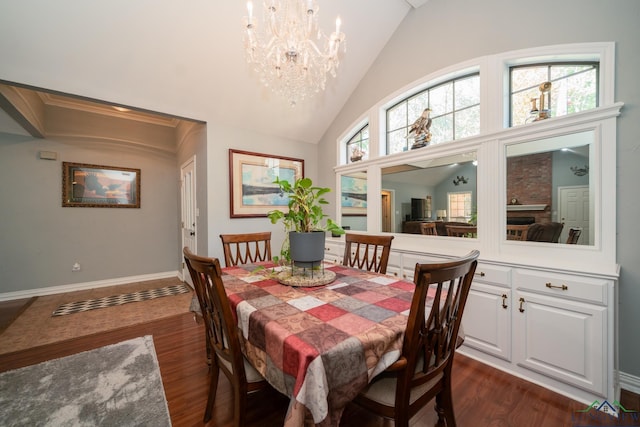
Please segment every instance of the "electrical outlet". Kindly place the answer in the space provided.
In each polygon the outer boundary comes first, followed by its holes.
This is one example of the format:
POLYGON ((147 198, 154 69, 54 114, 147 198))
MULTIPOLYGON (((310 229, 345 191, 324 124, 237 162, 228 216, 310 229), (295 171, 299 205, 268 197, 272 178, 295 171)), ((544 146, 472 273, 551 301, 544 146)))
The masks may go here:
POLYGON ((73 264, 72 268, 72 272, 77 272, 81 270, 81 265, 77 262, 73 264))

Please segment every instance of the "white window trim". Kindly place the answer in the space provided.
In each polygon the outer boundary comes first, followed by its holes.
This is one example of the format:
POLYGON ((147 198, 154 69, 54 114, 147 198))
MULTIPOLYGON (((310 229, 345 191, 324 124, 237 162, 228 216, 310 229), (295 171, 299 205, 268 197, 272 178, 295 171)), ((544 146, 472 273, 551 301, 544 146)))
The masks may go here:
POLYGON ((531 63, 582 60, 599 62, 599 106, 604 107, 614 105, 615 73, 615 42, 594 42, 545 46, 513 51, 481 57, 456 64, 429 74, 397 90, 377 103, 350 126, 336 141, 337 148, 336 166, 347 165, 345 144, 351 136, 368 122, 369 128, 369 161, 386 155, 386 110, 402 100, 427 88, 451 79, 475 72, 480 72, 480 136, 500 131, 508 127, 509 119, 509 68, 514 65, 523 65, 531 63))

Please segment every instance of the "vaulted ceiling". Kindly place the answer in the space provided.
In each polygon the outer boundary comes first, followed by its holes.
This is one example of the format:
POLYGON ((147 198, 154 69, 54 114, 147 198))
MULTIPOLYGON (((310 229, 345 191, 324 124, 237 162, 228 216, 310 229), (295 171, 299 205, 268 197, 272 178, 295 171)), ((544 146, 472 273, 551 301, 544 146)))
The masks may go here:
MULTIPOLYGON (((351 0, 347 2, 336 0, 320 0, 320 27, 327 32, 333 30, 335 17, 340 15, 347 40, 347 50, 342 59, 336 79, 329 76, 326 90, 294 107, 262 85, 246 62, 243 50, 241 19, 246 13, 244 1, 216 1, 207 6, 213 11, 200 22, 177 22, 172 8, 159 4, 154 13, 158 34, 139 35, 140 40, 130 39, 119 41, 147 54, 148 40, 153 37, 154 45, 176 46, 175 56, 167 56, 167 69, 192 64, 196 68, 201 62, 203 70, 192 70, 197 80, 205 78, 208 86, 197 90, 207 90, 211 101, 207 108, 215 117, 198 117, 202 100, 194 100, 193 114, 188 117, 198 120, 213 119, 217 123, 302 142, 317 143, 394 32, 412 8, 421 6, 429 0, 351 0), (206 28, 195 32, 192 28, 200 28, 206 21, 206 28), (199 74, 209 70, 210 78, 199 74)), ((77 21, 86 43, 76 44, 72 36, 55 35, 60 38, 47 46, 52 56, 73 54, 97 65, 96 52, 112 52, 114 57, 110 62, 118 62, 120 53, 112 50, 113 38, 135 36, 134 22, 146 19, 144 10, 132 7, 124 21, 115 10, 104 9, 90 12, 103 15, 105 19, 101 21, 85 16, 86 23, 77 21), (104 22, 119 22, 121 24, 116 32, 104 22), (91 44, 91 51, 81 50, 91 44), (108 32, 109 38, 103 37, 108 32)), ((106 89, 96 89, 93 93, 72 93, 73 97, 68 98, 59 94, 39 94, 42 103, 79 109, 86 103, 83 97, 136 110, 148 110, 148 105, 129 105, 120 99, 112 99, 106 89)), ((34 133, 20 118, 16 122, 16 112, 6 98, 0 104, 0 132, 41 136, 34 133)), ((14 29, 5 27, 4 32, 21 31, 19 23, 27 20, 34 25, 53 25, 47 16, 26 16, 28 8, 14 8, 10 25, 15 25, 14 29)), ((42 49, 41 40, 30 45, 25 35, 23 49, 42 49)), ((113 84, 128 77, 113 75, 113 84)), ((181 85, 191 91, 196 90, 186 81, 181 85)), ((139 73, 149 72, 142 64, 133 64, 140 67, 139 73)), ((102 111, 114 114, 114 109, 110 106, 102 111)), ((172 115, 170 107, 160 112, 172 115)), ((85 104, 95 112, 101 109, 85 104)), ((167 70, 156 70, 160 75, 167 70)), ((55 91, 60 88, 42 88, 55 91)))

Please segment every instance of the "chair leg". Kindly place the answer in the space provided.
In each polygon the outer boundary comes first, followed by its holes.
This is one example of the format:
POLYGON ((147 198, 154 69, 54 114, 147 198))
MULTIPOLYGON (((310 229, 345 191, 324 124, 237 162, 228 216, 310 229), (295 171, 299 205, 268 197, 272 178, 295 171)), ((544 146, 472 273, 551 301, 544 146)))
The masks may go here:
POLYGON ((213 408, 214 407, 217 390, 219 375, 219 368, 214 358, 213 360, 212 358, 210 366, 210 386, 204 418, 202 422, 206 423, 212 418, 213 408))
POLYGON ((456 423, 451 390, 450 383, 447 383, 442 391, 436 395, 436 400, 435 409, 438 415, 438 421, 436 425, 439 427, 456 427, 456 423))
POLYGON ((247 405, 248 393, 245 387, 245 390, 240 389, 235 389, 234 408, 234 427, 244 427, 245 423, 245 414, 247 409, 247 405))

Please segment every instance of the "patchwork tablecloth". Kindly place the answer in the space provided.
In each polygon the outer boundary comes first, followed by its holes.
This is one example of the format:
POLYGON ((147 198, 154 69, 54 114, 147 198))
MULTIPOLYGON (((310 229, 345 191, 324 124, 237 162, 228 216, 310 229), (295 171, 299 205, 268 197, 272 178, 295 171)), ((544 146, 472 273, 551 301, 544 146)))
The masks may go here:
POLYGON ((280 392, 293 398, 290 408, 299 402, 311 411, 315 424, 337 426, 344 408, 371 379, 389 366, 399 358, 415 284, 397 278, 336 265, 325 267, 336 273, 336 281, 320 287, 304 288, 281 285, 269 273, 272 269, 262 270, 256 265, 223 268, 223 281, 238 321, 245 353, 261 374, 280 392))

